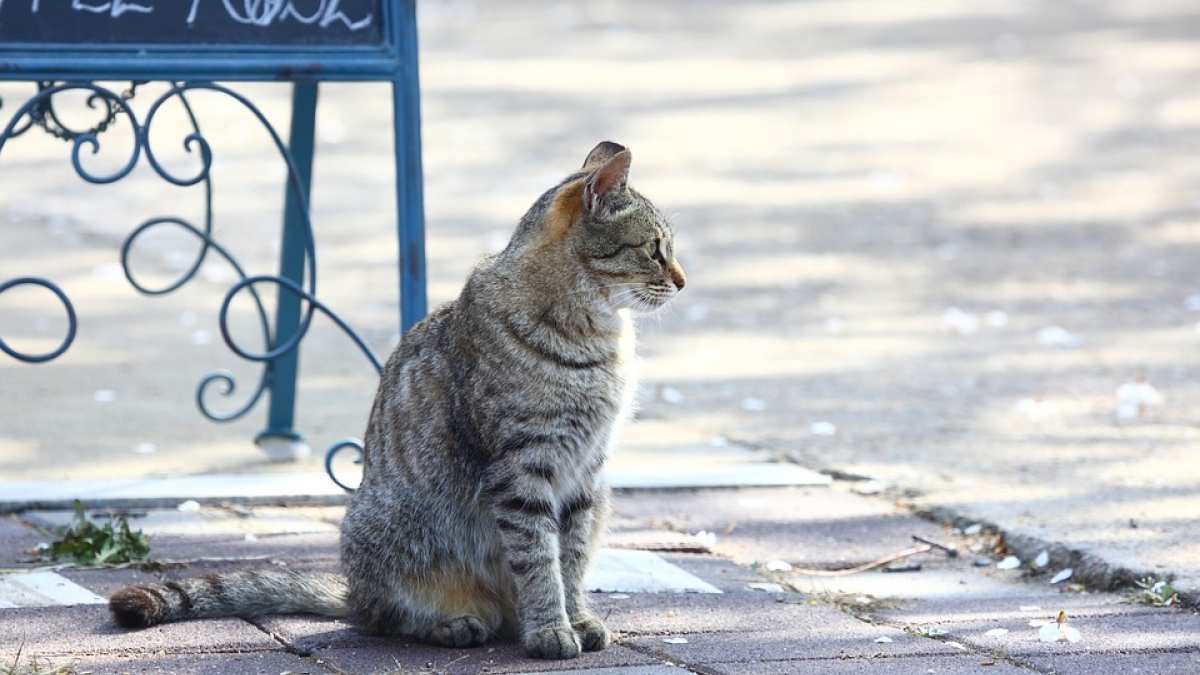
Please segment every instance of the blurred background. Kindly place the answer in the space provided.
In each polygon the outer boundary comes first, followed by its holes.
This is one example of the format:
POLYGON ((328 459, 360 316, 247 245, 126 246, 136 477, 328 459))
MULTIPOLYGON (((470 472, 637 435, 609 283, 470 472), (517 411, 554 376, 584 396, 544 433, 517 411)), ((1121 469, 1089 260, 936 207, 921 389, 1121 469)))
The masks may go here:
MULTIPOLYGON (((642 420, 689 430, 688 442, 761 451, 848 479, 871 478, 869 490, 1088 542, 1165 543, 1153 564, 1200 558, 1198 539, 1183 536, 1198 513, 1200 223, 1200 6, 1184 0, 767 0, 744 2, 596 0, 585 2, 422 0, 419 9, 430 305, 453 299, 475 258, 499 248, 533 198, 577 167, 594 143, 610 138, 633 149, 632 182, 671 216, 689 285, 671 309, 642 321, 642 420)), ((7 145, 0 157, 0 278, 41 275, 61 284, 80 312, 79 336, 67 355, 37 367, 0 358, 0 478, 18 480, 318 469, 322 449, 342 436, 360 436, 377 379, 371 366, 330 323, 318 318, 302 349, 298 422, 317 454, 296 465, 272 465, 251 443, 265 412, 222 426, 202 419, 193 402, 199 381, 216 368, 233 371, 239 388, 228 397, 208 392, 214 411, 237 408, 259 373, 225 349, 215 322, 220 299, 237 276, 216 256, 177 294, 140 297, 122 276, 118 250, 131 230, 151 216, 203 217, 203 194, 166 184, 145 166, 115 186, 92 186, 74 175, 66 143, 32 132, 7 145)), ((382 85, 326 84, 321 87, 312 211, 317 236, 318 294, 385 356, 398 338, 390 97, 382 85)), ((276 272, 283 170, 258 122, 224 97, 198 94, 191 99, 214 154, 214 225, 217 236, 252 274, 276 272)), ((19 288, 0 296, 0 336, 33 352, 54 348, 66 328, 58 302, 43 289, 19 288)), ((192 263, 197 241, 169 226, 140 237, 133 256, 137 278, 165 286, 192 263)), ((184 174, 198 165, 182 148, 184 116, 155 123, 162 160, 184 174)), ((235 85, 286 130, 290 90, 285 85, 235 85)), ((128 129, 115 128, 85 164, 98 170, 128 161, 128 129)), ((4 121, 30 93, 29 85, 2 84, 4 121)), ((153 100, 156 85, 145 85, 132 102, 153 100)))

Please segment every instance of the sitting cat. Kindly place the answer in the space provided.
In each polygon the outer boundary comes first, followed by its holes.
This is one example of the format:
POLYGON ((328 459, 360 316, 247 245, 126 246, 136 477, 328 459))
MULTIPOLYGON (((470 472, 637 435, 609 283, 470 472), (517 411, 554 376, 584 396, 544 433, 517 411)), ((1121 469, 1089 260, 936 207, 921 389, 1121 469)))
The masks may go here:
POLYGON ((659 210, 626 183, 632 154, 619 144, 603 141, 587 157, 582 168, 542 195, 522 218, 507 248, 477 264, 458 299, 439 308, 407 333, 385 366, 364 439, 364 477, 349 505, 342 528, 341 558, 344 575, 274 569, 217 574, 122 589, 113 595, 109 605, 118 624, 132 628, 191 618, 306 612, 348 617, 365 633, 409 637, 444 646, 471 647, 497 637, 518 637, 530 657, 567 658, 608 645, 611 633, 588 608, 582 579, 604 527, 610 493, 600 473, 617 427, 627 414, 634 386, 632 310, 657 310, 685 286, 685 274, 674 259, 673 231, 659 210))

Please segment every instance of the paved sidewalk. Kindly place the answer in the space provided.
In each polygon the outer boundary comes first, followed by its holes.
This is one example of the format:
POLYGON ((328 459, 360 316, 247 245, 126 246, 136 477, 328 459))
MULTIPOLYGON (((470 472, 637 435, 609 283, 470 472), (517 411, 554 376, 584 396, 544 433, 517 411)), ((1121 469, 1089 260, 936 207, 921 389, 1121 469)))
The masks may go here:
MULTIPOLYGON (((1011 671, 1014 663, 1045 673, 1081 672, 1194 670, 1194 616, 1062 591, 1046 578, 1066 566, 1093 588, 1144 577, 1170 580, 1189 603, 1200 603, 1200 378, 1196 377, 1200 291, 1200 11, 1195 0, 1014 0, 594 1, 553 7, 529 0, 433 0, 421 3, 421 80, 431 303, 453 298, 474 259, 501 246, 521 212, 601 138, 619 140, 635 152, 634 183, 671 215, 690 285, 671 309, 642 326, 643 423, 667 425, 657 438, 688 447, 666 461, 692 468, 695 444, 826 472, 878 496, 792 506, 738 492, 636 493, 622 502, 635 522, 619 524, 613 545, 662 545, 661 523, 717 533, 716 554, 672 552, 665 559, 726 591, 722 596, 635 595, 613 603, 612 622, 626 634, 619 649, 565 665, 503 660, 494 672, 597 666, 630 654, 637 669, 675 658, 701 672, 761 673, 777 664, 831 672, 1011 671), (884 496, 966 526, 982 521, 1002 529, 1024 567, 1046 549, 1050 571, 1018 584, 1020 574, 924 556, 922 572, 796 580, 800 605, 742 587, 756 577, 740 566, 777 558, 803 565, 862 563, 907 546, 918 521, 879 505, 884 496), (1067 610, 1084 637, 1078 645, 1033 643, 1021 605, 1067 610), (843 592, 922 599, 866 605, 875 624, 832 610, 843 592), (1143 380, 1163 394, 1157 405, 1122 402, 1118 388, 1143 380), (938 639, 860 633, 928 624, 950 630, 938 639), (1001 638, 982 637, 993 625, 1011 631, 1001 638), (718 664, 754 655, 761 664, 718 664)), ((376 374, 328 322, 316 322, 301 353, 299 419, 315 457, 288 467, 269 463, 250 441, 263 425, 261 410, 228 425, 210 425, 193 408, 199 382, 216 369, 234 372, 238 390, 205 389, 209 409, 227 413, 248 400, 260 368, 232 357, 220 338, 214 313, 236 275, 214 255, 181 293, 152 299, 135 295, 117 262, 124 238, 146 218, 170 214, 201 222, 200 195, 166 186, 142 164, 128 184, 85 186, 70 168, 69 146, 34 129, 0 156, 0 279, 36 274, 62 284, 80 311, 79 340, 60 360, 36 367, 0 358, 0 503, 62 506, 81 481, 135 480, 166 503, 189 496, 155 481, 320 471, 320 450, 363 429, 376 374)), ((397 338, 395 259, 387 87, 332 83, 322 87, 313 198, 322 297, 385 355, 397 338)), ((0 610, 0 650, 19 634, 33 655, 89 651, 95 672, 203 666, 205 653, 244 651, 244 669, 324 671, 314 659, 357 652, 405 659, 419 649, 361 646, 335 622, 216 622, 125 636, 110 633, 100 606, 0 610), (137 661, 121 661, 121 649, 141 650, 137 661)), ((251 274, 276 271, 281 182, 263 133, 227 100, 194 100, 215 156, 215 231, 251 274)), ((157 537, 156 555, 181 559, 265 556, 299 564, 332 565, 332 529, 274 534, 272 519, 222 535, 226 522, 157 537)), ((53 298, 28 288, 4 294, 0 334, 36 352, 57 346, 65 321, 53 298)), ((165 286, 191 265, 196 242, 176 231, 140 240, 132 273, 165 286)), ((280 128, 286 127, 286 86, 239 84, 280 128)), ((434 652, 405 668, 479 668, 490 655, 434 652)), ((63 574, 99 596, 140 574, 124 571, 63 574)), ((189 129, 163 120, 163 152, 182 168, 195 166, 180 146, 189 129)), ((97 170, 127 161, 119 133, 82 158, 97 170)), ((37 538, 21 525, 3 522, 9 568, 37 538)), ((0 120, 18 107, 31 88, 5 83, 0 120)), ((145 110, 159 85, 147 84, 132 104, 145 110)), ((249 562, 195 562, 186 572, 249 562)))
POLYGON ((1084 591, 1067 583, 1049 584, 1051 571, 997 570, 994 537, 985 532, 968 537, 910 515, 881 499, 820 487, 619 493, 611 535, 590 582, 596 608, 619 638, 609 649, 561 663, 526 659, 516 644, 500 643, 470 650, 451 650, 357 635, 344 621, 308 616, 268 616, 253 620, 205 620, 125 633, 112 625, 102 599, 120 586, 161 576, 169 579, 209 571, 268 565, 336 569, 338 507, 210 507, 199 511, 153 510, 132 521, 151 535, 154 558, 168 562, 156 572, 125 569, 33 573, 26 552, 43 538, 26 523, 54 524, 69 516, 62 512, 28 512, 0 523, 0 667, 11 666, 18 653, 28 672, 60 666, 98 675, 125 673, 389 673, 417 675, 555 673, 618 675, 825 673, 865 674, 974 673, 993 675, 1195 672, 1200 663, 1200 616, 1128 601, 1128 596, 1084 591), (914 547, 914 536, 957 548, 956 558, 937 549, 910 555, 886 566, 848 576, 826 577, 782 571, 783 563, 810 570, 846 569, 914 547), (1030 621, 1052 619, 1062 609, 1082 638, 1077 642, 1042 643, 1030 621))

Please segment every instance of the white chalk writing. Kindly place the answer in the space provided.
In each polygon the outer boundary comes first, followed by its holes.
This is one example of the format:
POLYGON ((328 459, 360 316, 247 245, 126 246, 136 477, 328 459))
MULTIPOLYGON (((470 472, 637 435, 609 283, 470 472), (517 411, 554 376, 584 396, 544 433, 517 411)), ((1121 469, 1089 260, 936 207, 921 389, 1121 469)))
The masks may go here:
MULTIPOLYGON (((297 8, 295 0, 243 0, 239 3, 234 0, 221 0, 228 16, 239 23, 261 26, 267 26, 290 19, 309 25, 319 25, 322 29, 338 21, 354 32, 372 24, 374 17, 370 14, 354 21, 340 9, 341 0, 318 0, 314 3, 308 3, 309 7, 316 6, 306 14, 297 8)), ((187 21, 190 25, 195 22, 198 8, 202 0, 193 0, 187 21)))
MULTIPOLYGON (((354 19, 341 8, 342 0, 219 0, 227 17, 238 23, 263 27, 267 27, 288 21, 319 27, 323 29, 338 23, 353 32, 372 26, 376 17, 370 12, 354 19)), ((130 0, 71 0, 70 10, 118 18, 129 12, 147 14, 154 13, 153 0, 144 0, 137 2, 130 0)), ((201 3, 215 3, 215 0, 192 0, 186 19, 187 25, 194 25, 198 20, 201 3)), ((41 0, 30 0, 29 14, 38 14, 41 0)), ((0 10, 4 7, 5 0, 0 0, 0 10)), ((178 0, 169 0, 172 4, 178 0)))
MULTIPOLYGON (((128 12, 152 13, 153 8, 145 5, 136 4, 123 0, 113 0, 96 4, 90 4, 82 0, 72 0, 72 9, 79 11, 85 11, 98 14, 109 13, 113 18, 117 18, 128 12)), ((35 14, 38 8, 36 0, 32 8, 35 14)))

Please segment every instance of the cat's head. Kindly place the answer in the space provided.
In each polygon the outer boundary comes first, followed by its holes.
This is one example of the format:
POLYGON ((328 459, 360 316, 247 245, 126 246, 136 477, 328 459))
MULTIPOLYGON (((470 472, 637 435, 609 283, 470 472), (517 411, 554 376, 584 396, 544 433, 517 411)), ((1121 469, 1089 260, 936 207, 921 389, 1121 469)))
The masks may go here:
POLYGON ((607 141, 599 144, 588 154, 581 169, 545 195, 525 218, 538 221, 536 251, 553 251, 563 264, 577 266, 575 278, 600 300, 613 308, 652 311, 664 305, 685 287, 686 276, 674 256, 674 233, 666 218, 649 200, 628 185, 631 152, 621 145, 607 141))

